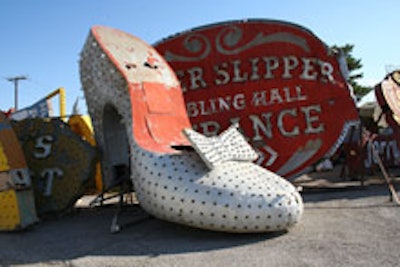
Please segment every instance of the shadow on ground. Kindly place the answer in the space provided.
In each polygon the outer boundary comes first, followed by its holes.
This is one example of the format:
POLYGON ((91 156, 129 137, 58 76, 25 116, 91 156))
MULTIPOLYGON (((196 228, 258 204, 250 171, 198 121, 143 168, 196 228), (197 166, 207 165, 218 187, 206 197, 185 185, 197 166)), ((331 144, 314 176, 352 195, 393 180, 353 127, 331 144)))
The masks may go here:
POLYGON ((207 251, 245 245, 277 238, 286 232, 259 234, 232 234, 207 231, 183 226, 162 221, 149 216, 137 206, 127 207, 118 219, 123 227, 119 233, 111 234, 110 229, 111 221, 116 210, 115 207, 108 207, 79 209, 58 219, 48 219, 22 232, 0 233, 0 266, 6 266, 12 264, 23 264, 58 261, 63 262, 86 256, 144 256, 155 257, 162 254, 171 254, 207 251))

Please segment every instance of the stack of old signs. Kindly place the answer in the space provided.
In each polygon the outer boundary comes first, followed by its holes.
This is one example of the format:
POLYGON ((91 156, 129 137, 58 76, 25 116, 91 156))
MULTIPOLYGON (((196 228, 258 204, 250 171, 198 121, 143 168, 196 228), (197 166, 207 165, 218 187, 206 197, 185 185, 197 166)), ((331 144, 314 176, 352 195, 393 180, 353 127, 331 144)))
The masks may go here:
POLYGON ((22 229, 38 221, 36 213, 34 198, 29 173, 23 152, 13 129, 3 113, 0 113, 0 231, 9 231, 22 229))
MULTIPOLYGON (((84 124, 75 122, 74 128, 58 118, 49 118, 47 113, 43 114, 25 108, 25 115, 16 117, 12 113, 10 122, 4 114, 0 112, 0 231, 11 231, 25 228, 44 216, 50 214, 59 214, 73 207, 75 201, 85 193, 87 182, 93 178, 97 159, 95 145, 89 141, 89 132, 84 136, 81 129, 84 124)), ((39 106, 38 102, 30 107, 39 106)), ((75 121, 81 122, 77 117, 75 121)))

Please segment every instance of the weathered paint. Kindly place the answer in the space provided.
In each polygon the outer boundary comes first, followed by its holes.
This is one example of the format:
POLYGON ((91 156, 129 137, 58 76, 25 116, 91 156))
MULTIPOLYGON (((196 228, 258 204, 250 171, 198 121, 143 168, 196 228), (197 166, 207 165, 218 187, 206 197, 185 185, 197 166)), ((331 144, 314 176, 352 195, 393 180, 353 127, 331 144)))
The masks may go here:
POLYGON ((24 155, 19 142, 12 127, 11 126, 9 121, 2 112, 0 115, 0 170, 1 176, 0 187, 0 191, 4 190, 13 189, 29 189, 31 184, 29 174, 26 163, 24 155))
POLYGON ((0 191, 0 231, 10 231, 21 230, 37 222, 38 220, 35 209, 34 199, 32 190, 20 190, 8 189, 10 190, 0 191))
POLYGON ((381 116, 384 118, 391 130, 391 134, 381 135, 375 135, 371 138, 372 141, 367 148, 367 156, 365 162, 366 167, 370 167, 372 165, 377 163, 376 160, 372 156, 372 151, 371 146, 373 145, 375 149, 380 155, 384 164, 387 166, 400 166, 400 126, 399 121, 395 118, 399 118, 400 114, 400 71, 398 70, 389 74, 378 84, 374 88, 377 101, 381 108, 382 112, 381 116))
POLYGON ((201 27, 174 35, 155 44, 155 48, 163 55, 175 71, 182 84, 187 111, 194 128, 207 135, 212 135, 220 132, 234 122, 240 122, 242 131, 260 154, 258 164, 287 177, 299 172, 322 157, 333 153, 340 144, 349 126, 358 121, 358 115, 340 68, 336 55, 331 51, 311 32, 300 26, 280 21, 258 20, 225 22, 201 27))
POLYGON ((4 231, 21 230, 38 221, 36 214, 33 195, 31 188, 31 182, 28 169, 26 163, 23 152, 13 129, 3 113, 0 113, 0 231, 4 231))
POLYGON ((0 142, 0 172, 6 171, 10 169, 10 167, 8 163, 8 160, 6 155, 2 144, 0 142))
POLYGON ((400 70, 391 73, 380 83, 375 87, 375 91, 378 102, 383 109, 383 112, 391 116, 393 115, 399 118, 400 116, 400 70))
POLYGON ((16 197, 15 190, 7 190, 5 191, 1 191, 0 194, 0 229, 4 231, 8 231, 16 229, 20 224, 20 216, 18 208, 18 202, 16 197))
POLYGON ((365 168, 369 169, 372 167, 377 165, 378 163, 377 159, 374 157, 373 152, 372 146, 374 146, 375 152, 376 150, 381 159, 384 165, 388 167, 400 167, 400 137, 393 134, 389 135, 375 135, 370 138, 370 142, 365 146, 365 155, 364 164, 365 168))
POLYGON ((89 180, 94 178, 94 170, 96 154, 95 149, 71 130, 69 126, 60 119, 27 119, 17 122, 13 122, 13 126, 21 143, 31 174, 36 206, 39 216, 48 213, 60 213, 73 206, 76 200, 83 194, 86 184, 89 180))
POLYGON ((89 112, 92 118, 97 144, 102 153, 103 176, 108 187, 119 178, 114 175, 113 170, 122 166, 130 167, 130 174, 139 203, 147 212, 161 219, 206 229, 233 232, 256 232, 275 231, 289 228, 298 222, 303 212, 303 203, 301 197, 292 184, 275 174, 247 161, 227 160, 220 163, 210 169, 193 149, 182 131, 191 127, 185 110, 182 93, 177 78, 166 62, 153 48, 136 37, 118 30, 101 26, 92 27, 81 54, 80 67, 81 79, 89 112))

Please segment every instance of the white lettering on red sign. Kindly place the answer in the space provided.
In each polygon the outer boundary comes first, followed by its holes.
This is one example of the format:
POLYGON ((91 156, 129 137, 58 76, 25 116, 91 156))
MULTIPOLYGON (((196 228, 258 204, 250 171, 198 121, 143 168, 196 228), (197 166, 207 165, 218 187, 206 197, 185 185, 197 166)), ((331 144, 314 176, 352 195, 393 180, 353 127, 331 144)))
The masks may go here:
POLYGON ((262 79, 267 80, 271 80, 277 78, 285 79, 287 80, 296 78, 307 81, 314 81, 318 80, 322 82, 327 82, 334 83, 333 73, 334 69, 331 63, 312 57, 298 57, 291 55, 284 57, 268 56, 257 58, 250 58, 244 63, 239 59, 228 62, 223 62, 212 67, 211 80, 206 80, 205 70, 198 66, 192 67, 186 70, 177 70, 176 73, 181 83, 183 91, 205 89, 211 84, 218 86, 226 85, 229 83, 242 83, 250 81, 257 81, 262 79), (298 77, 294 77, 294 72, 298 73, 298 77), (278 78, 278 72, 281 73, 278 78))

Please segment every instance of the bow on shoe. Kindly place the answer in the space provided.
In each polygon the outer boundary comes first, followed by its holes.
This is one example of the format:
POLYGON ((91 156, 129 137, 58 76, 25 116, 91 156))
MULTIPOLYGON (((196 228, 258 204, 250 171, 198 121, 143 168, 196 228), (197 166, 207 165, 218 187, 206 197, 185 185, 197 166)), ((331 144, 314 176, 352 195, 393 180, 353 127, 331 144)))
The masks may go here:
POLYGON ((245 139, 243 135, 238 130, 238 124, 236 123, 232 125, 218 136, 212 137, 207 137, 191 129, 184 129, 183 132, 209 169, 214 169, 216 166, 228 161, 253 161, 258 158, 258 154, 245 139))

